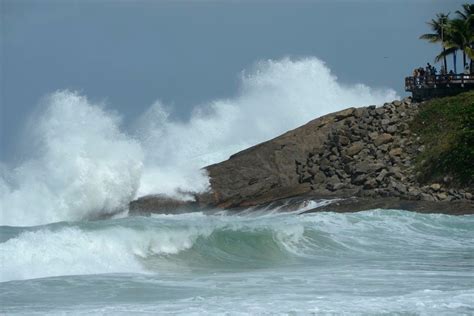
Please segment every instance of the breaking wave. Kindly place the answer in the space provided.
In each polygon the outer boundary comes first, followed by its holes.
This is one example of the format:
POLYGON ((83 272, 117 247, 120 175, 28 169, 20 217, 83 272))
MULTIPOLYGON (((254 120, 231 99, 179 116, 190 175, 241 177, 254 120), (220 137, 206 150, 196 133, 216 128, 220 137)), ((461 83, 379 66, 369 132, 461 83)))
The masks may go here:
POLYGON ((256 216, 223 216, 194 213, 178 215, 158 215, 151 218, 137 217, 72 224, 61 223, 29 228, 3 227, 0 243, 0 257, 2 264, 1 281, 68 275, 111 273, 149 273, 161 275, 171 271, 178 273, 199 269, 207 271, 225 270, 234 271, 297 264, 309 259, 314 266, 326 261, 377 260, 393 261, 392 255, 407 260, 411 255, 422 256, 446 266, 461 259, 472 246, 474 216, 461 217, 427 214, 419 214, 402 211, 380 211, 376 210, 349 214, 321 213, 300 215, 280 213, 256 216))
POLYGON ((314 58, 295 60, 287 58, 277 61, 270 60, 256 63, 253 68, 242 73, 239 93, 235 98, 216 100, 201 106, 196 106, 189 120, 185 122, 171 121, 165 105, 157 100, 128 130, 123 127, 119 115, 73 91, 57 91, 47 96, 33 116, 24 143, 28 144, 28 156, 26 160, 6 166, 2 166, 0 180, 0 201, 2 205, 1 224, 21 226, 34 225, 63 221, 95 218, 125 210, 129 201, 135 197, 152 193, 162 193, 185 199, 190 197, 186 192, 201 192, 209 187, 208 179, 201 168, 209 164, 225 160, 233 153, 278 135, 319 116, 347 107, 381 103, 398 98, 393 89, 375 90, 361 84, 351 85, 342 85, 321 60, 314 58))

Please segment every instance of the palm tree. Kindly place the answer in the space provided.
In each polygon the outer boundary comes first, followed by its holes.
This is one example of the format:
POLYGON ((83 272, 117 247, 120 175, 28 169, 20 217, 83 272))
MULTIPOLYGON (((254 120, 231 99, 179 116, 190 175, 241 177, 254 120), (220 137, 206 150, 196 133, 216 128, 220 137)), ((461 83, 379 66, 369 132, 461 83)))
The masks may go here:
POLYGON ((446 34, 444 44, 445 49, 437 56, 435 60, 438 61, 444 58, 448 55, 453 54, 453 58, 458 50, 462 51, 462 55, 463 67, 467 63, 466 56, 469 56, 470 59, 474 58, 473 49, 472 51, 471 44, 473 39, 473 35, 470 31, 469 26, 466 21, 459 19, 455 19, 450 21, 447 29, 446 30, 446 34))
POLYGON ((457 10, 456 13, 460 19, 467 21, 471 28, 473 28, 474 26, 474 4, 463 4, 462 7, 463 7, 463 11, 457 10))
POLYGON ((467 20, 459 19, 455 19, 450 21, 448 26, 446 30, 446 33, 444 45, 445 49, 434 59, 438 61, 450 54, 455 54, 457 50, 462 51, 463 57, 463 67, 467 62, 466 57, 469 57, 471 60, 474 59, 474 50, 471 46, 474 41, 474 35, 467 20))
MULTIPOLYGON (((461 20, 465 21, 469 30, 470 35, 471 35, 469 46, 470 50, 474 48, 474 40, 472 37, 474 37, 474 4, 467 4, 467 3, 462 5, 463 11, 457 10, 456 13, 461 20)), ((473 58, 470 58, 470 65, 471 71, 473 68, 473 58)))
POLYGON ((433 32, 434 33, 429 33, 421 35, 420 38, 428 41, 431 43, 436 43, 440 42, 443 48, 442 56, 444 64, 444 69, 447 70, 446 53, 446 49, 444 44, 445 42, 445 33, 448 25, 449 19, 449 14, 439 13, 436 15, 436 19, 433 19, 429 22, 427 22, 433 32))

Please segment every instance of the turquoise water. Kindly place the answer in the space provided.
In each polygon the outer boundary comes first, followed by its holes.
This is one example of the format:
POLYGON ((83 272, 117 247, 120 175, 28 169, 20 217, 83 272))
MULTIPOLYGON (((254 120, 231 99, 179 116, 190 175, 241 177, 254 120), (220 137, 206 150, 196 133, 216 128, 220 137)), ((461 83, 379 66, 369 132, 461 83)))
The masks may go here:
POLYGON ((355 314, 474 315, 474 216, 452 216, 436 214, 420 214, 396 210, 376 210, 356 213, 319 213, 300 215, 293 213, 246 215, 207 215, 200 213, 146 217, 131 217, 90 222, 67 222, 31 227, 0 227, 1 280, 0 287, 0 314, 95 314, 118 315, 167 313, 186 314, 355 314))

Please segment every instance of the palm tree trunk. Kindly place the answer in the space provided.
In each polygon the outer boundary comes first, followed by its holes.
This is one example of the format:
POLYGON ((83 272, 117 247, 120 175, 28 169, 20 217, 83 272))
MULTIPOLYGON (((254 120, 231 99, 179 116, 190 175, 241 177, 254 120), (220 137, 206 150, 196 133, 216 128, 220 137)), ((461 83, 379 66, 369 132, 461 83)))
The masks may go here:
POLYGON ((456 58, 456 52, 454 52, 453 55, 453 63, 454 73, 457 74, 456 58))
POLYGON ((464 70, 467 63, 466 62, 466 54, 464 50, 463 51, 463 68, 464 70))
MULTIPOLYGON (((471 75, 474 71, 474 67, 473 69, 474 65, 474 61, 471 57, 470 60, 470 73, 471 75)), ((469 46, 471 47, 471 50, 474 46, 474 45, 469 46)))
MULTIPOLYGON (((447 74, 447 72, 448 72, 446 56, 445 53, 443 56, 444 68, 447 74)), ((443 45, 443 54, 445 51, 445 49, 443 45)))

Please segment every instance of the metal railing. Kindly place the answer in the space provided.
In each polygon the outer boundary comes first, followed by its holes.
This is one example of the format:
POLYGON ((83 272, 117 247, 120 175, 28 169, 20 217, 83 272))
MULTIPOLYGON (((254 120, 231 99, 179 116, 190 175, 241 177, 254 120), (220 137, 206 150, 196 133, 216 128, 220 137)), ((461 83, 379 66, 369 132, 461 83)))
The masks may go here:
POLYGON ((425 89, 448 88, 453 87, 459 87, 463 88, 467 86, 474 86, 474 74, 448 74, 444 75, 429 75, 413 77, 405 77, 405 90, 408 91, 413 92, 414 90, 425 89))

